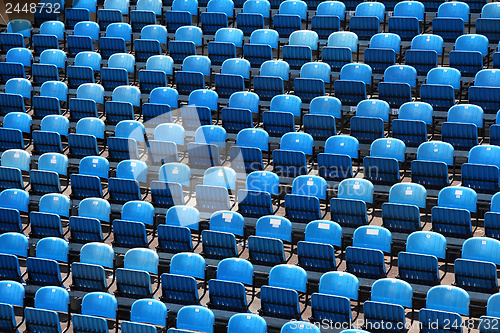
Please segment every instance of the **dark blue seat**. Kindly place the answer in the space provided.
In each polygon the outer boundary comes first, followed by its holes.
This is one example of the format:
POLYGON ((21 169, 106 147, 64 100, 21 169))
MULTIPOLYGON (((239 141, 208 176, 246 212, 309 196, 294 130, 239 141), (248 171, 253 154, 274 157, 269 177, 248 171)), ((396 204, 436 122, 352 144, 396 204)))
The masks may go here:
POLYGON ((373 193, 374 191, 373 184, 367 180, 350 178, 341 181, 339 185, 338 197, 330 199, 330 206, 331 220, 345 227, 356 227, 368 224, 369 222, 367 212, 367 203, 373 203, 373 193))
POLYGON ((292 239, 292 225, 290 221, 284 217, 272 216, 263 216, 257 222, 255 236, 250 236, 248 240, 249 260, 254 264, 272 266, 285 263, 287 260, 284 246, 284 242, 290 243, 292 239))

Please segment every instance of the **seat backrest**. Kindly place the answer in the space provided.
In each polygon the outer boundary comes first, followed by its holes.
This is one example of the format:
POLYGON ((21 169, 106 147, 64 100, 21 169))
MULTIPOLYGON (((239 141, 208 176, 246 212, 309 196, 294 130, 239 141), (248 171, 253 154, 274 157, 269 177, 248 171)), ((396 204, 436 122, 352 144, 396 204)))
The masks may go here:
POLYGON ((500 87, 500 76, 498 75, 499 71, 498 69, 484 69, 480 71, 475 75, 474 84, 475 86, 496 87, 500 87))
POLYGON ((443 51, 444 40, 441 36, 432 34, 421 34, 423 35, 418 35, 413 38, 411 42, 411 50, 434 50, 438 55, 442 55, 443 51))
POLYGON ((319 96, 312 99, 309 105, 309 114, 326 115, 331 115, 337 118, 341 118, 342 110, 342 105, 339 99, 335 97, 331 96, 319 96))
POLYGON ((338 198, 343 199, 350 199, 361 200, 367 203, 373 203, 373 198, 374 188, 372 183, 365 179, 349 178, 351 179, 345 179, 340 182, 338 189, 338 198))
POLYGON ((76 134, 92 135, 99 139, 104 139, 105 124, 101 119, 97 118, 92 118, 83 118, 78 121, 76 127, 76 134))
POLYGON ((481 18, 491 18, 496 19, 500 18, 500 5, 497 3, 487 3, 482 7, 481 14, 481 18))
POLYGON ((24 305, 25 288, 20 282, 10 281, 0 281, 0 302, 6 304, 10 304, 16 306, 23 307, 24 305))
POLYGON ((135 68, 135 59, 133 55, 126 53, 115 53, 109 57, 108 64, 108 68, 119 68, 127 70, 127 72, 132 73, 134 72, 135 68))
POLYGON ((426 83, 428 84, 449 85, 456 89, 460 89, 461 85, 461 74, 458 70, 454 68, 450 68, 438 67, 439 68, 434 68, 430 70, 427 74, 426 83))
POLYGON ((204 172, 203 181, 203 185, 214 186, 219 186, 227 188, 229 190, 236 190, 236 172, 232 169, 228 167, 211 167, 204 172))
POLYGON ((288 81, 289 79, 290 68, 287 62, 280 60, 270 60, 263 62, 260 68, 260 75, 263 76, 268 76, 279 77, 283 79, 284 81, 288 81))
POLYGON ((100 198, 86 198, 79 202, 78 209, 78 216, 83 217, 92 218, 96 218, 100 220, 100 221, 109 222, 110 220, 111 207, 108 201, 104 199, 100 198))
POLYGON ((109 268, 113 268, 114 258, 114 251, 112 247, 108 244, 96 242, 94 243, 88 243, 82 246, 80 253, 80 262, 83 263, 104 266, 102 267, 109 268))
POLYGON ((42 119, 41 124, 41 130, 44 131, 56 132, 63 136, 67 136, 68 135, 69 125, 69 121, 66 117, 58 115, 47 115, 42 119))
POLYGON ((190 92, 188 104, 191 105, 208 107, 211 110, 218 110, 218 99, 219 99, 218 95, 214 90, 202 89, 198 89, 190 92))
POLYGON ((127 269, 141 270, 153 274, 158 274, 158 269, 159 259, 158 254, 154 251, 149 249, 143 248, 129 249, 125 254, 124 261, 124 268, 127 269))
POLYGON ((141 93, 138 87, 130 86, 119 86, 114 89, 112 95, 112 101, 122 102, 126 102, 130 103, 134 106, 140 107, 141 95, 141 93))
POLYGON ((98 176, 98 177, 107 179, 109 175, 109 163, 107 159, 101 156, 88 156, 81 159, 79 165, 79 173, 81 174, 98 176))
POLYGON ((158 300, 152 299, 142 299, 135 301, 132 305, 130 315, 130 321, 135 322, 150 324, 159 326, 166 327, 167 309, 166 305, 162 302, 158 300))
POLYGON ((17 189, 4 189, 0 194, 0 208, 5 208, 16 209, 22 212, 28 212, 29 195, 26 191, 17 189))
POLYGON ((316 197, 321 200, 326 200, 327 196, 327 185, 326 181, 321 177, 313 175, 303 175, 297 177, 293 180, 292 187, 292 194, 312 196, 316 197))
POLYGON ((349 157, 357 159, 359 156, 359 143, 357 139, 353 137, 346 135, 336 135, 328 138, 325 144, 325 153, 333 154, 337 154, 348 155, 349 157))
POLYGON ((303 65, 300 70, 300 78, 311 79, 321 79, 325 83, 330 83, 331 69, 329 65, 325 63, 319 62, 310 62, 303 65))
POLYGON ((497 293, 489 297, 487 304, 487 313, 486 311, 487 316, 498 317, 500 317, 500 294, 497 293))
POLYGON ((155 128, 154 137, 155 140, 164 141, 170 141, 182 146, 184 145, 185 131, 183 127, 178 124, 174 124, 168 123, 166 124, 160 124, 155 128))
POLYGON ((173 274, 189 276, 200 279, 205 279, 205 274, 206 264, 205 260, 201 255, 194 253, 178 253, 173 256, 170 263, 170 274, 173 274))
POLYGON ((450 144, 446 142, 438 141, 432 141, 428 142, 425 142, 420 145, 417 150, 417 160, 430 161, 444 162, 449 166, 453 165, 454 159, 454 147, 450 144))
POLYGON ((280 149, 285 150, 300 151, 307 155, 312 155, 313 153, 314 140, 312 136, 307 133, 294 132, 290 132, 285 134, 281 137, 280 144, 280 149))
POLYGON ((431 105, 427 103, 423 102, 406 102, 399 108, 398 119, 407 120, 419 120, 424 122, 428 125, 432 125, 433 117, 433 109, 431 105))
POLYGON ((147 183, 147 175, 148 169, 147 165, 143 161, 137 160, 125 160, 118 163, 116 170, 116 178, 135 180, 143 183, 147 183))
POLYGON ((64 39, 64 35, 65 27, 63 22, 59 21, 47 21, 43 23, 40 26, 39 34, 42 35, 54 35, 59 39, 64 39))
POLYGON ((289 37, 289 44, 287 45, 304 46, 308 46, 314 51, 318 50, 318 44, 319 38, 316 32, 315 31, 305 30, 299 30, 292 32, 292 33, 289 37))
POLYGON ((88 36, 92 38, 92 40, 98 40, 99 38, 99 32, 100 28, 98 24, 96 22, 88 21, 79 21, 74 27, 74 35, 77 36, 88 36))
POLYGON ((263 333, 267 333, 267 323, 263 318, 255 314, 240 313, 232 315, 229 320, 227 329, 227 333, 236 333, 248 331, 248 332, 263 333))
POLYGON ((67 99, 68 88, 66 84, 64 82, 58 81, 47 81, 42 84, 42 85, 40 89, 40 96, 47 97, 53 97, 58 98, 60 102, 62 101, 66 101, 67 99))
POLYGON ((175 40, 178 41, 188 41, 193 42, 198 46, 202 45, 203 32, 202 32, 201 28, 194 26, 182 26, 177 29, 175 33, 175 40))
POLYGON ((388 82, 405 83, 409 84, 412 88, 416 86, 417 76, 417 72, 414 67, 406 65, 394 65, 388 67, 384 72, 384 82, 388 82))
POLYGON ((426 206, 427 190, 422 185, 413 183, 400 183, 392 186, 389 192, 389 203, 401 204, 410 205, 414 205, 420 208, 425 208, 426 206))
POLYGON ((174 0, 172 3, 172 10, 175 11, 186 11, 188 12, 192 15, 197 15, 198 13, 198 1, 196 0, 174 0))
POLYGON ((70 202, 69 198, 62 194, 56 193, 52 193, 50 194, 46 194, 41 197, 39 203, 39 212, 49 213, 56 214, 60 216, 69 217, 70 202))
POLYGON ((215 320, 213 312, 209 309, 203 306, 193 305, 188 305, 190 306, 185 306, 180 309, 177 315, 177 323, 176 327, 179 329, 183 329, 192 330, 209 333, 213 333, 213 327, 215 320))
POLYGON ((194 207, 188 206, 178 205, 168 209, 166 214, 166 218, 165 225, 189 227, 188 228, 197 230, 200 219, 200 214, 198 210, 194 207))
POLYGON ((345 272, 328 272, 323 274, 320 279, 318 292, 324 294, 346 297, 353 300, 358 300, 359 282, 357 277, 351 273, 345 272))
POLYGON ((10 49, 7 52, 5 61, 8 63, 20 63, 24 66, 27 67, 31 67, 33 59, 33 56, 30 50, 24 47, 15 47, 10 49))
POLYGON ((307 274, 305 270, 299 266, 282 264, 283 265, 277 265, 272 268, 269 274, 269 286, 282 288, 291 289, 295 290, 299 292, 306 292, 307 284, 307 274))
POLYGON ((431 255, 441 259, 444 259, 446 255, 447 240, 444 236, 438 233, 430 231, 417 231, 410 234, 407 239, 406 244, 406 251, 412 253, 428 255, 431 255))
POLYGON ((153 205, 151 203, 143 201, 128 201, 122 206, 121 215, 121 219, 126 221, 130 221, 141 222, 147 225, 154 225, 154 216, 155 214, 153 205))
POLYGON ((42 287, 36 291, 35 298, 34 302, 35 308, 56 311, 64 313, 68 313, 69 305, 69 295, 67 291, 63 288, 54 286, 45 286, 47 287, 42 287))
POLYGON ((101 84, 89 83, 85 83, 80 85, 77 89, 77 98, 87 99, 91 99, 97 103, 102 104, 104 103, 104 89, 101 84))
POLYGON ((345 18, 345 15, 346 7, 344 3, 339 1, 323 1, 317 6, 316 15, 321 16, 325 15, 330 16, 337 16, 342 22, 345 18))
POLYGON ((29 20, 21 19, 10 20, 7 26, 7 33, 17 33, 23 35, 23 37, 31 37, 32 25, 30 21, 29 20))
POLYGON ((500 241, 492 238, 484 237, 473 237, 468 239, 463 243, 462 248, 462 258, 465 259, 481 261, 490 262, 494 263, 496 265, 500 264, 500 241))
POLYGON ((54 237, 47 237, 38 241, 36 248, 36 258, 50 259, 66 263, 68 262, 68 258, 69 246, 67 241, 63 239, 54 237))
POLYGON ((113 9, 120 10, 122 14, 127 15, 128 15, 129 11, 129 0, 105 0, 104 3, 104 9, 113 9))
POLYGON ((315 325, 311 323, 303 321, 296 321, 292 322, 289 322, 284 324, 281 329, 280 333, 320 333, 320 329, 315 325))
POLYGON ((341 226, 335 222, 324 220, 317 220, 309 222, 306 226, 305 233, 305 241, 318 243, 329 244, 337 247, 341 247, 342 230, 341 226))
POLYGON ((259 218, 256 224, 256 230, 255 235, 261 237, 266 237, 280 239, 283 241, 290 242, 292 241, 292 224, 287 218, 279 216, 264 216, 259 218))
POLYGON ((457 38, 455 44, 455 50, 462 51, 475 51, 480 52, 484 56, 488 54, 488 50, 489 44, 488 38, 482 35, 476 34, 468 34, 466 35, 462 35, 457 38))
POLYGON ((279 10, 279 14, 284 15, 298 15, 301 19, 305 20, 307 17, 307 3, 303 1, 287 0, 280 2, 279 10))
POLYGON ((225 147, 226 145, 227 134, 225 129, 221 126, 213 125, 203 125, 198 128, 195 132, 195 142, 197 143, 214 144, 220 147, 225 147))
POLYGON ((137 2, 136 9, 139 10, 152 11, 157 15, 161 15, 162 13, 162 1, 160 0, 138 0, 137 2))
POLYGON ((247 260, 239 258, 227 258, 220 261, 217 267, 217 279, 222 280, 229 281, 240 282, 247 285, 253 285, 253 279, 254 269, 252 264, 247 260))
POLYGON ((221 70, 221 74, 240 75, 245 79, 249 79, 250 77, 250 73, 251 65, 249 61, 245 59, 237 58, 233 58, 229 59, 226 59, 222 64, 221 70))
POLYGON ((3 128, 15 129, 19 129, 22 133, 30 133, 31 130, 32 120, 31 116, 28 114, 20 112, 11 112, 4 116, 3 123, 3 128))
POLYGON ((500 193, 496 193, 491 199, 490 210, 492 212, 500 212, 500 193))
POLYGON ((279 177, 275 173, 266 171, 254 171, 247 176, 246 183, 246 189, 254 191, 264 191, 274 195, 278 195, 280 191, 279 186, 279 177))
POLYGON ((90 67, 95 71, 99 71, 101 67, 102 59, 101 55, 100 54, 95 52, 83 51, 84 52, 79 52, 75 57, 74 65, 77 66, 83 66, 90 67))
POLYGON ((391 304, 395 304, 400 305, 404 307, 411 308, 412 306, 413 291, 411 285, 407 282, 402 280, 391 278, 384 278, 378 280, 373 283, 371 291, 371 301, 391 304))
POLYGON ((192 55, 187 57, 183 60, 182 66, 182 70, 185 71, 195 72, 199 72, 208 77, 211 73, 211 59, 205 56, 192 55))
POLYGON ((402 140, 391 138, 380 138, 373 141, 370 147, 370 156, 375 157, 390 158, 394 158, 400 162, 404 162, 405 160, 406 146, 402 140))
POLYGON ((219 211, 212 214, 210 218, 210 222, 209 226, 210 230, 222 232, 226 232, 234 234, 240 236, 244 236, 244 219, 242 215, 237 212, 227 211, 219 211))
POLYGON ((81 310, 81 314, 84 315, 94 316, 112 319, 116 319, 117 307, 118 307, 116 298, 112 295, 108 293, 102 292, 92 292, 85 295, 82 300, 81 310))
POLYGON ((374 16, 378 18, 380 22, 384 21, 385 17, 385 6, 383 3, 377 2, 362 2, 356 6, 355 12, 355 16, 374 16))
POLYGON ((150 92, 149 99, 149 103, 160 104, 164 104, 169 105, 172 109, 178 107, 178 103, 179 95, 176 89, 168 87, 157 87, 150 92))
POLYGON ((353 246, 358 247, 372 249, 377 249, 387 253, 391 253, 391 248, 392 236, 390 231, 383 227, 379 226, 360 226, 354 231, 353 238, 353 246))
POLYGON ((471 212, 476 212, 477 198, 477 193, 472 189, 466 187, 458 186, 449 186, 441 190, 438 195, 438 206, 448 208, 463 209, 467 210, 471 212))
POLYGON ((253 113, 259 113, 259 107, 260 101, 259 97, 256 93, 252 92, 242 91, 238 91, 240 92, 235 92, 230 96, 229 101, 228 108, 234 108, 249 109, 253 113))
POLYGON ((327 47, 345 47, 349 48, 353 52, 357 52, 358 48, 358 37, 356 33, 347 31, 339 31, 331 33, 329 37, 327 43, 327 47))
POLYGON ((426 302, 426 308, 434 310, 445 311, 456 313, 463 315, 469 315, 470 296, 466 291, 458 287, 441 285, 432 287, 427 293, 426 302))
POLYGON ((5 85, 5 93, 12 94, 19 94, 25 98, 31 98, 32 88, 31 82, 29 80, 22 78, 12 78, 7 81, 5 85))
POLYGON ((191 174, 191 169, 186 164, 178 163, 166 163, 160 168, 159 173, 159 177, 158 177, 160 181, 173 182, 179 183, 183 185, 189 186, 190 182, 191 174))
POLYGON ((399 17, 416 17, 420 21, 424 21, 425 6, 421 2, 417 1, 405 1, 397 3, 394 7, 394 16, 399 17))
POLYGON ((455 1, 446 2, 441 4, 438 8, 437 15, 438 17, 455 18, 461 18, 465 22, 469 22, 469 15, 470 9, 468 4, 463 2, 455 1))
POLYGON ((468 104, 462 104, 458 105, 454 105, 448 110, 447 117, 447 122, 454 122, 474 124, 479 128, 483 128, 483 119, 484 113, 481 107, 476 105, 468 104))
POLYGON ((350 63, 345 65, 341 68, 340 75, 340 80, 352 80, 361 81, 368 85, 372 84, 372 70, 370 66, 366 64, 356 63, 350 63))
POLYGON ((23 234, 15 232, 7 232, 0 235, 0 254, 10 254, 26 258, 28 255, 29 239, 23 234))
MULTIPOLYGON (((216 31, 214 41, 217 42, 221 42, 232 43, 237 47, 242 47, 243 36, 243 32, 239 29, 235 28, 221 28, 216 31)), ((219 1, 227 1, 225 0, 216 0, 219 1)))
POLYGON ((274 49, 278 48, 279 36, 278 32, 272 29, 256 29, 251 33, 250 40, 250 44, 258 44, 269 45, 270 47, 274 49))
POLYGON ((247 128, 240 131, 237 136, 236 142, 237 146, 242 147, 260 148, 263 151, 269 151, 269 135, 265 130, 261 129, 257 129, 247 128))
MULTIPOLYGON (((162 71, 167 75, 172 75, 173 73, 173 67, 174 63, 173 59, 169 56, 160 55, 156 55, 148 58, 146 62, 146 70, 162 71)), ((168 88, 169 89, 175 90, 172 88, 168 88)), ((168 87, 160 87, 162 88, 166 88, 168 87)))
POLYGON ((271 6, 268 0, 248 0, 243 3, 243 13, 260 14, 265 18, 269 18, 271 6))
POLYGON ((31 157, 29 153, 23 150, 17 149, 11 149, 3 152, 1 156, 1 167, 7 167, 16 168, 22 171, 30 172, 30 167, 31 157))
POLYGON ((372 48, 385 49, 389 49, 393 50, 397 54, 400 52, 401 38, 399 35, 392 33, 379 33, 371 37, 369 47, 372 48))
POLYGON ((132 28, 129 24, 121 22, 116 22, 108 25, 106 29, 106 37, 118 38, 122 38, 126 42, 131 42, 132 38, 132 28))
POLYGON ((390 105, 385 101, 381 100, 364 100, 359 102, 356 108, 356 116, 363 117, 376 118, 380 118, 385 122, 389 122, 390 105))
POLYGON ((122 138, 131 138, 139 142, 145 142, 144 136, 146 132, 143 124, 137 121, 133 120, 121 120, 115 127, 115 137, 122 138))
POLYGON ((147 25, 141 29, 141 39, 146 40, 155 40, 159 42, 161 44, 166 44, 167 42, 168 32, 166 28, 166 27, 159 25, 147 25))
POLYGON ((67 175, 68 159, 65 155, 57 153, 44 153, 39 157, 38 162, 38 170, 48 171, 52 171, 57 173, 60 175, 67 175))
POLYGON ((295 116, 301 116, 301 111, 302 103, 301 99, 297 96, 293 95, 284 94, 282 95, 278 95, 274 96, 271 100, 270 107, 270 111, 291 112, 295 116))
POLYGON ((207 12, 212 12, 225 13, 228 18, 233 16, 234 6, 234 2, 231 0, 210 0, 207 5, 207 12))

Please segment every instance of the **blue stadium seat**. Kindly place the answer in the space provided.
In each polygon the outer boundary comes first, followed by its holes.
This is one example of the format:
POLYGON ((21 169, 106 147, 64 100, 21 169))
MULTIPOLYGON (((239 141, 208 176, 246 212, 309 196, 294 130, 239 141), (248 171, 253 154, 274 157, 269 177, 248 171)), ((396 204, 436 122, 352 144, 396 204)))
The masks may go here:
POLYGON ((433 33, 442 37, 445 42, 454 42, 457 38, 465 33, 465 23, 469 23, 470 9, 467 3, 456 1, 449 3, 442 3, 437 10, 437 16, 432 21, 432 29, 433 33))
POLYGON ((457 37, 454 50, 450 51, 449 58, 450 56, 450 66, 459 70, 463 77, 473 77, 478 72, 483 69, 483 57, 488 55, 489 51, 489 41, 485 36, 477 34, 468 34, 457 37))
POLYGON ((296 177, 300 175, 304 175, 308 173, 307 158, 308 156, 312 156, 314 143, 313 137, 306 133, 285 133, 280 140, 280 149, 275 149, 273 152, 273 163, 274 171, 281 177, 296 177))
POLYGON ((146 249, 135 248, 127 251, 124 260, 124 268, 119 268, 115 271, 116 277, 116 287, 115 296, 131 298, 135 299, 148 298, 152 298, 152 277, 155 277, 158 273, 158 265, 159 259, 156 252, 146 249))
POLYGON ((340 25, 345 19, 346 5, 339 1, 325 1, 327 2, 322 2, 317 6, 316 13, 311 19, 311 29, 317 32, 320 39, 328 39, 331 34, 340 30, 340 25))
POLYGON ((103 59, 108 59, 112 55, 116 53, 127 53, 127 42, 132 42, 132 28, 129 24, 120 22, 116 22, 108 25, 107 24, 105 37, 100 37, 99 42, 99 48, 101 52, 103 59))
POLYGON ((297 245, 297 253, 300 266, 309 271, 329 272, 336 269, 335 248, 341 246, 342 231, 340 226, 334 222, 321 220, 318 220, 307 223, 304 241, 299 241, 297 245))
POLYGON ((297 266, 289 265, 277 265, 270 270, 268 285, 262 286, 260 294, 261 300, 261 307, 258 313, 262 316, 268 316, 286 319, 299 319, 302 312, 300 308, 299 293, 305 293, 307 290, 307 274, 305 270, 297 266))
POLYGON ((88 243, 83 245, 80 251, 80 262, 75 262, 71 264, 72 279, 73 283, 71 287, 72 290, 85 291, 105 291, 108 289, 108 285, 106 281, 106 269, 111 270, 114 266, 114 252, 111 246, 103 243, 88 243))
POLYGON ((140 32, 142 28, 148 25, 154 24, 158 23, 157 22, 156 18, 162 15, 162 4, 161 0, 138 0, 136 6, 135 10, 130 11, 130 23, 132 27, 133 32, 140 32))
POLYGON ((280 3, 279 8, 278 14, 272 16, 272 23, 273 27, 279 34, 280 38, 285 38, 289 36, 293 31, 301 30, 302 26, 302 20, 307 20, 307 3, 304 1, 295 1, 287 0, 280 3))
POLYGON ((382 73, 390 66, 396 64, 396 56, 400 54, 401 42, 401 36, 391 33, 379 33, 370 38, 369 48, 365 50, 364 57, 364 62, 371 67, 374 73, 382 73))
POLYGON ((367 93, 368 89, 367 86, 370 86, 370 93, 371 95, 372 75, 372 71, 371 67, 365 64, 357 63, 349 63, 344 65, 340 71, 340 78, 334 82, 335 95, 342 103, 342 105, 354 106, 367 98, 367 93))
POLYGON ((322 217, 320 205, 320 201, 326 203, 326 191, 327 185, 325 180, 318 176, 307 176, 303 175, 295 178, 292 184, 292 192, 285 195, 285 216, 293 222, 307 223, 313 220, 318 220, 322 217))
POLYGON ((94 41, 97 41, 99 38, 99 32, 100 28, 98 24, 89 20, 76 19, 75 21, 77 22, 74 26, 73 31, 73 35, 67 36, 68 54, 74 56, 81 52, 94 52, 94 41))
POLYGON ((185 306, 178 312, 176 325, 177 329, 181 329, 198 331, 206 333, 214 333, 213 325, 214 327, 215 318, 213 312, 205 307, 193 305, 194 306, 185 306))
POLYGON ((103 180, 107 180, 109 175, 109 163, 107 159, 99 156, 86 156, 81 159, 79 163, 79 173, 70 175, 70 179, 72 191, 72 198, 98 197, 99 198, 103 196, 101 181, 103 180))
POLYGON ((261 317, 257 315, 253 314, 239 313, 241 314, 236 314, 232 316, 229 320, 227 329, 228 333, 235 333, 247 330, 247 329, 257 333, 263 333, 267 332, 267 324, 265 320, 261 317))
POLYGON ((193 253, 177 253, 172 258, 170 262, 170 272, 161 274, 161 287, 162 291, 161 302, 185 305, 198 305, 200 297, 198 291, 197 280, 204 281, 204 291, 206 291, 206 283, 205 276, 206 264, 205 260, 201 255, 193 253))
POLYGON ((413 67, 406 65, 394 65, 387 68, 384 72, 384 81, 379 83, 378 87, 379 93, 379 98, 388 102, 391 108, 400 108, 404 103, 412 101, 412 88, 415 88, 417 83, 417 72, 413 67))
POLYGON ((452 107, 448 110, 447 121, 442 124, 442 137, 443 141, 447 142, 454 146, 455 149, 460 150, 468 150, 479 143, 479 130, 483 128, 483 110, 478 106, 470 104, 460 104, 452 107))
POLYGON ((65 315, 67 316, 69 312, 69 295, 66 290, 58 286, 52 287, 47 286, 39 289, 36 293, 34 307, 25 307, 24 313, 26 324, 26 330, 30 331, 47 330, 51 330, 55 332, 61 332, 61 323, 65 315))
MULTIPOLYGON (((318 52, 319 37, 315 31, 305 30, 298 30, 291 33, 289 37, 288 44, 282 47, 283 55, 283 60, 289 64, 291 69, 295 70, 299 70, 305 63, 313 61, 313 51, 318 52)), ((320 57, 316 56, 315 58, 317 59, 320 57)))
POLYGON ((387 102, 380 100, 364 100, 359 102, 356 108, 355 116, 351 118, 351 124, 350 135, 356 138, 361 143, 368 143, 370 144, 376 140, 384 137, 384 124, 389 121, 390 106, 387 102))
POLYGON ((454 186, 450 186, 440 190, 438 198, 438 205, 432 208, 431 214, 432 230, 442 234, 447 237, 464 238, 472 237, 473 231, 471 221, 471 214, 476 212, 477 196, 476 192, 470 188, 454 186))
POLYGON ((425 17, 425 6, 421 2, 415 1, 405 1, 407 2, 397 3, 394 7, 393 16, 388 18, 388 31, 399 35, 403 41, 411 41, 416 36, 420 34, 420 22, 423 22, 425 17))
POLYGON ((455 91, 460 90, 461 88, 461 75, 459 71, 454 68, 432 68, 427 75, 426 84, 423 84, 420 88, 420 93, 421 101, 428 103, 432 106, 435 111, 446 111, 455 104, 455 91))
POLYGON ((223 62, 221 69, 221 73, 215 75, 214 79, 215 87, 216 91, 220 97, 224 98, 228 98, 234 93, 240 91, 244 91, 246 86, 245 83, 245 79, 249 81, 250 75, 250 62, 244 59, 237 58, 233 59, 228 59, 223 62))
POLYGON ((13 281, 0 281, 0 289, 2 292, 2 296, 0 299, 0 305, 1 313, 0 317, 2 322, 2 328, 9 330, 15 331, 17 326, 17 322, 15 316, 15 308, 24 306, 24 300, 25 292, 24 288, 20 283, 13 281))
POLYGON ((36 257, 29 257, 26 262, 26 265, 28 274, 27 283, 31 285, 46 286, 61 286, 62 282, 59 265, 59 263, 68 264, 68 255, 69 247, 67 242, 61 238, 51 237, 47 237, 38 241, 36 248, 36 257))
POLYGON ((381 184, 392 185, 401 181, 400 165, 405 163, 406 147, 402 140, 390 138, 381 138, 374 140, 370 147, 370 155, 365 157, 363 161, 364 177, 374 184, 381 184))
POLYGON ((448 169, 454 162, 454 147, 448 143, 437 141, 432 141, 423 143, 422 142, 417 151, 417 159, 411 162, 412 182, 425 186, 427 188, 431 188, 440 189, 450 184, 450 179, 448 169))
POLYGON ((325 95, 325 85, 328 84, 330 92, 331 92, 330 80, 331 72, 329 65, 318 62, 313 62, 311 63, 307 63, 302 66, 300 70, 300 77, 295 79, 294 80, 294 93, 303 101, 307 103, 316 97, 323 96, 325 95))
POLYGON ((471 188, 480 193, 495 193, 499 190, 498 167, 498 159, 497 155, 499 152, 497 146, 489 145, 475 146, 470 150, 467 163, 462 164, 462 182, 463 186, 471 188))
POLYGON ((428 132, 427 128, 433 124, 433 109, 430 104, 422 102, 407 102, 400 106, 398 116, 398 118, 392 121, 392 133, 393 137, 401 140, 409 147, 417 147, 428 140, 428 132))
POLYGON ((191 231, 199 231, 200 212, 196 208, 188 206, 176 205, 168 209, 166 215, 165 225, 158 225, 158 245, 157 250, 163 252, 171 253, 188 252, 193 250, 191 231))
POLYGON ((476 21, 476 33, 484 36, 488 39, 491 44, 495 44, 500 42, 500 30, 497 25, 499 23, 500 15, 496 4, 485 4, 481 10, 481 15, 476 21))
POLYGON ((237 247, 237 242, 236 237, 244 237, 244 218, 238 212, 223 211, 219 211, 211 215, 210 219, 209 230, 203 230, 202 237, 203 253, 206 258, 224 259, 225 258, 237 257, 239 253, 237 247))
POLYGON ((479 331, 482 333, 486 333, 495 331, 491 329, 491 325, 497 325, 500 315, 498 312, 498 307, 499 298, 498 294, 494 294, 488 299, 486 311, 486 315, 481 316, 480 319, 479 331))
POLYGON ((359 277, 376 278, 381 278, 386 276, 386 267, 384 259, 384 253, 391 253, 391 248, 392 236, 389 230, 378 226, 360 226, 354 231, 353 238, 353 245, 346 248, 346 259, 347 271, 359 277))
POLYGON ((498 97, 498 93, 500 90, 500 82, 496 73, 497 73, 495 69, 484 69, 477 73, 474 79, 474 86, 469 87, 468 94, 469 92, 469 102, 479 106, 488 114, 495 114, 500 106, 500 101, 498 97))
POLYGON ((265 215, 273 215, 273 207, 271 195, 278 195, 279 191, 279 177, 275 174, 271 172, 254 171, 247 176, 246 188, 238 191, 237 195, 239 212, 246 217, 259 217, 265 215))
POLYGON ((38 195, 50 193, 61 193, 62 188, 61 185, 60 177, 64 177, 67 179, 68 158, 63 154, 45 153, 40 156, 38 160, 38 170, 34 169, 30 170, 30 181, 32 193, 38 195))
POLYGON ((251 34, 250 39, 250 43, 246 43, 243 47, 243 54, 244 58, 250 61, 252 68, 259 68, 264 62, 269 60, 273 60, 273 49, 278 49, 279 39, 279 35, 276 30, 268 29, 262 29, 260 28, 255 30, 251 34))
POLYGON ((220 66, 226 59, 235 58, 237 55, 237 48, 241 48, 243 45, 242 41, 243 39, 243 33, 240 29, 232 28, 220 28, 215 32, 215 36, 214 41, 209 42, 207 45, 208 58, 209 57, 213 65, 220 66))
POLYGON ((254 30, 265 28, 265 19, 268 19, 270 16, 270 11, 271 7, 269 1, 253 0, 244 3, 242 12, 236 15, 236 25, 238 29, 242 30, 245 36, 250 36, 254 30))
POLYGON ((195 26, 182 26, 176 30, 175 35, 175 40, 169 42, 168 47, 171 56, 175 64, 180 64, 184 58, 190 55, 197 55, 196 46, 202 46, 203 42, 203 33, 201 29, 195 26))
POLYGON ((322 61, 330 65, 332 71, 338 73, 344 65, 353 62, 352 53, 358 51, 358 38, 356 34, 352 32, 344 31, 333 32, 328 38, 327 46, 322 48, 321 55, 322 61))
POLYGON ((355 227, 370 223, 369 222, 367 212, 367 203, 373 203, 373 194, 374 190, 373 185, 368 180, 349 178, 341 181, 339 185, 338 194, 337 198, 332 198, 330 201, 330 209, 332 221, 336 222, 342 226, 348 227, 350 226, 355 227))
POLYGON ((212 35, 216 34, 217 30, 228 27, 228 20, 233 18, 234 13, 234 5, 233 1, 225 0, 215 0, 213 1, 209 1, 207 5, 207 11, 200 15, 200 19, 202 27, 204 34, 208 35, 212 35))
POLYGON ((287 87, 288 84, 290 68, 287 62, 279 60, 266 60, 260 67, 260 71, 259 75, 253 78, 253 84, 255 93, 263 100, 271 100, 275 96, 285 93, 285 82, 287 87))
POLYGON ((249 259, 253 264, 257 264, 271 266, 284 263, 287 261, 285 253, 284 242, 291 243, 292 238, 292 225, 290 221, 284 217, 274 216, 264 216, 259 218, 256 225, 256 233, 248 238, 249 259))
POLYGON ((82 300, 81 314, 73 314, 71 318, 73 322, 73 329, 77 332, 84 332, 87 330, 93 330, 96 332, 104 332, 108 327, 108 319, 112 326, 117 325, 116 319, 117 315, 117 308, 118 306, 115 297, 107 293, 101 292, 92 292, 84 296, 82 300))

